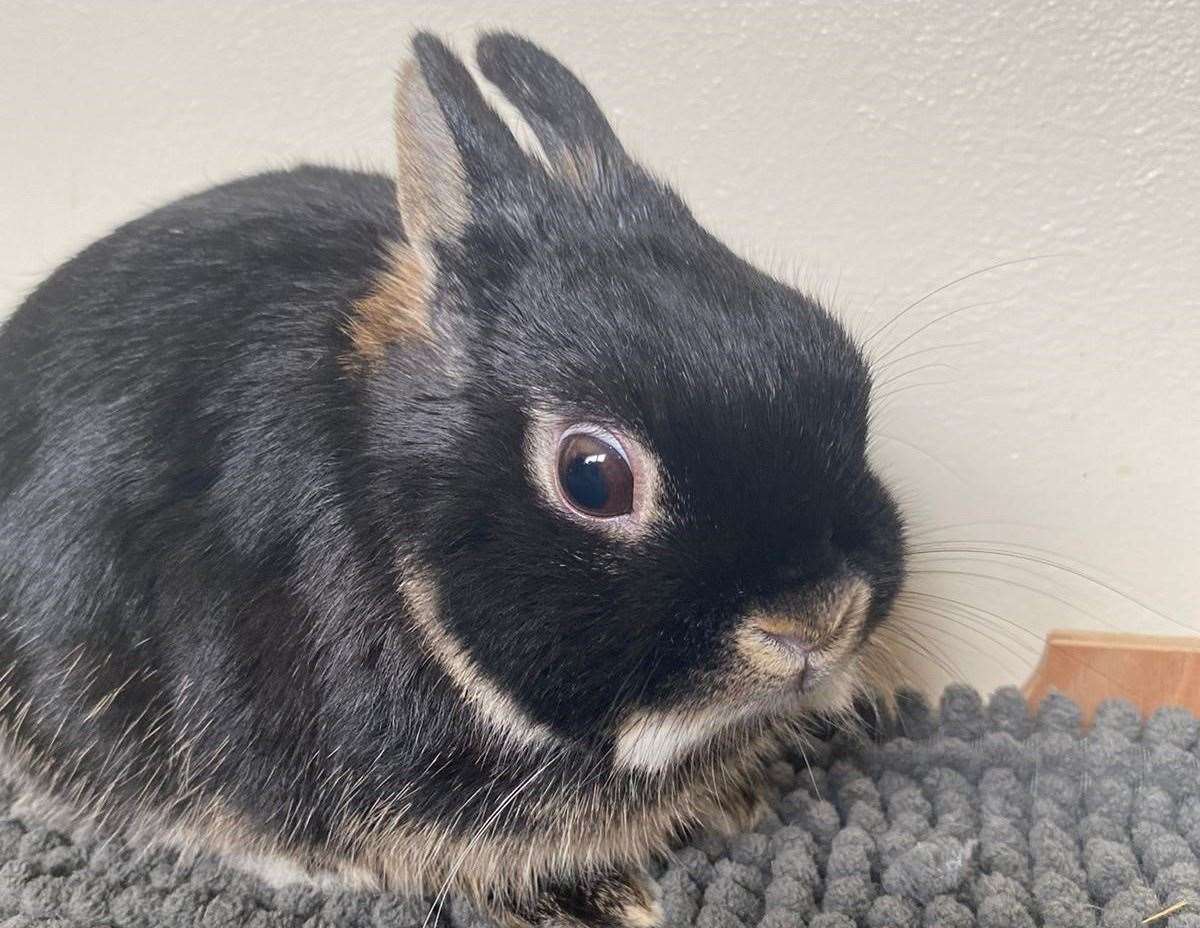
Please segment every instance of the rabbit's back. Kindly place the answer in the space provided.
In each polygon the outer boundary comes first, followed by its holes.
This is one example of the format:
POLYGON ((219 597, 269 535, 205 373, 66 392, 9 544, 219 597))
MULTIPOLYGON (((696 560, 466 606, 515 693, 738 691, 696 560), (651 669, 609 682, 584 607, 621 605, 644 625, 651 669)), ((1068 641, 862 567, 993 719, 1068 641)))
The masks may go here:
POLYGON ((118 229, 68 262, 32 293, 0 332, 0 534, 0 595, 12 595, 14 570, 38 567, 37 557, 60 555, 70 536, 89 538, 84 525, 120 532, 148 519, 169 503, 203 496, 238 463, 237 444, 253 441, 243 454, 263 460, 278 442, 329 441, 321 432, 332 420, 321 412, 339 401, 344 381, 337 371, 347 316, 355 299, 370 289, 390 238, 400 235, 390 180, 332 169, 306 167, 237 181, 172 203, 118 229))
POLYGON ((123 226, 61 267, 26 300, 0 333, 0 653, 5 671, 0 716, 8 751, 56 760, 97 787, 119 771, 130 794, 178 793, 179 784, 151 783, 135 776, 140 758, 156 750, 177 750, 188 728, 182 692, 191 687, 211 703, 255 680, 245 705, 229 705, 227 737, 257 704, 273 703, 252 724, 291 737, 311 695, 304 686, 262 685, 300 658, 289 640, 296 593, 290 584, 320 522, 346 521, 341 462, 353 449, 352 388, 342 370, 346 319, 355 299, 370 290, 390 240, 400 235, 392 183, 382 176, 305 167, 247 178, 178 201, 123 226), (264 666, 239 666, 263 639, 273 644, 264 666), (246 615, 266 616, 250 627, 246 615))

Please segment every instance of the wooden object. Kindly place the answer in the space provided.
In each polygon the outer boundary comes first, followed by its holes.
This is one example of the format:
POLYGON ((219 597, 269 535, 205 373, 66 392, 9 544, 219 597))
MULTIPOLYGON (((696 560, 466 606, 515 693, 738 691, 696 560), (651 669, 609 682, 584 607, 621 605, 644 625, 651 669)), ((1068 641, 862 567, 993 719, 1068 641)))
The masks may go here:
POLYGON ((1051 691, 1061 692, 1079 704, 1085 724, 1089 723, 1097 707, 1106 699, 1121 698, 1131 701, 1146 715, 1163 706, 1182 706, 1200 717, 1200 637, 1164 637, 1127 634, 1058 630, 1049 634, 1041 660, 1022 690, 1034 709, 1051 691))

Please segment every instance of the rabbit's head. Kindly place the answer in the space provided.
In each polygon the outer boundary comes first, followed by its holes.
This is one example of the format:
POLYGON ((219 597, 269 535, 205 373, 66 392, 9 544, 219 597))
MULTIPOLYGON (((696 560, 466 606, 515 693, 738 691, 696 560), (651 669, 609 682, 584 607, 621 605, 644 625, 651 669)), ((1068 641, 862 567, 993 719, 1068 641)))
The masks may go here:
POLYGON ((458 59, 432 36, 419 36, 397 98, 398 199, 406 241, 397 243, 377 290, 361 302, 350 327, 368 393, 372 485, 414 623, 471 699, 517 739, 611 739, 619 764, 658 768, 736 719, 845 700, 862 682, 861 654, 874 629, 885 620, 903 574, 903 520, 866 458, 871 379, 862 354, 843 327, 814 300, 753 268, 700 227, 676 194, 630 159, 587 90, 560 63, 523 39, 494 33, 480 40, 477 63, 533 130, 539 151, 520 146, 458 59))

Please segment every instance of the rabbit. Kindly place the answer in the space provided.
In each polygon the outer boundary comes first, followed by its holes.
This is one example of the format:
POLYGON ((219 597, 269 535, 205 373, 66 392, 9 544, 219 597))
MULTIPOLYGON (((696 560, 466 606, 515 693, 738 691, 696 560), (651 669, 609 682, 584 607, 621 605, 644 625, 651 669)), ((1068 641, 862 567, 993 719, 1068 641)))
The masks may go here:
POLYGON ((0 334, 0 712, 4 757, 25 785, 73 810, 78 822, 219 855, 265 871, 470 901, 503 925, 655 926, 663 918, 646 863, 699 830, 746 827, 763 808, 765 769, 810 717, 843 712, 883 674, 885 648, 875 637, 905 576, 904 517, 866 455, 872 378, 863 350, 819 302, 756 269, 700 227, 676 192, 630 158, 586 87, 552 56, 516 34, 484 33, 475 49, 478 67, 533 131, 521 144, 455 53, 433 35, 419 32, 397 82, 396 177, 307 165, 232 181, 151 211, 90 246, 34 289, 0 334))

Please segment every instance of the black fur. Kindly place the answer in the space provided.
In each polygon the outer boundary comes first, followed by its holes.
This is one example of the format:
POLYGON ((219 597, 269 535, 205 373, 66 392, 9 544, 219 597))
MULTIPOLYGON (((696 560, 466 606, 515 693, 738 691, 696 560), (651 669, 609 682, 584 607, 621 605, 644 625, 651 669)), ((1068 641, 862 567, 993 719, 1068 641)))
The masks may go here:
MULTIPOLYGON (((873 592, 870 623, 883 622, 902 574, 902 530, 895 506, 864 460, 871 379, 858 348, 820 305, 747 265, 697 225, 677 196, 628 160, 584 87, 543 52, 511 36, 484 39, 480 65, 531 121, 549 156, 587 144, 602 154, 595 178, 567 177, 523 155, 457 60, 428 35, 414 43, 423 72, 456 138, 471 196, 471 219, 460 239, 438 242, 433 342, 394 344, 379 364, 356 367, 347 324, 404 237, 391 180, 316 166, 248 178, 184 199, 126 225, 70 261, 34 292, 0 334, 0 610, 10 698, 2 714, 13 746, 29 750, 59 793, 101 794, 123 815, 146 806, 173 818, 213 797, 300 857, 354 852, 341 838, 344 823, 403 791, 411 818, 469 837, 545 757, 509 753, 469 735, 469 708, 417 635, 398 589, 406 562, 429 565, 441 591, 442 619, 498 688, 562 740, 559 759, 542 773, 537 800, 550 808, 590 774, 589 788, 642 806, 688 788, 688 762, 668 774, 653 801, 611 768, 616 723, 635 709, 684 703, 746 610, 849 571, 866 578, 873 592), (631 544, 567 520, 541 500, 527 473, 524 448, 529 411, 541 403, 636 434, 662 462, 666 527, 631 544), (189 769, 172 758, 188 744, 189 769)), ((509 833, 545 829, 550 818, 517 804, 501 826, 509 833)))

